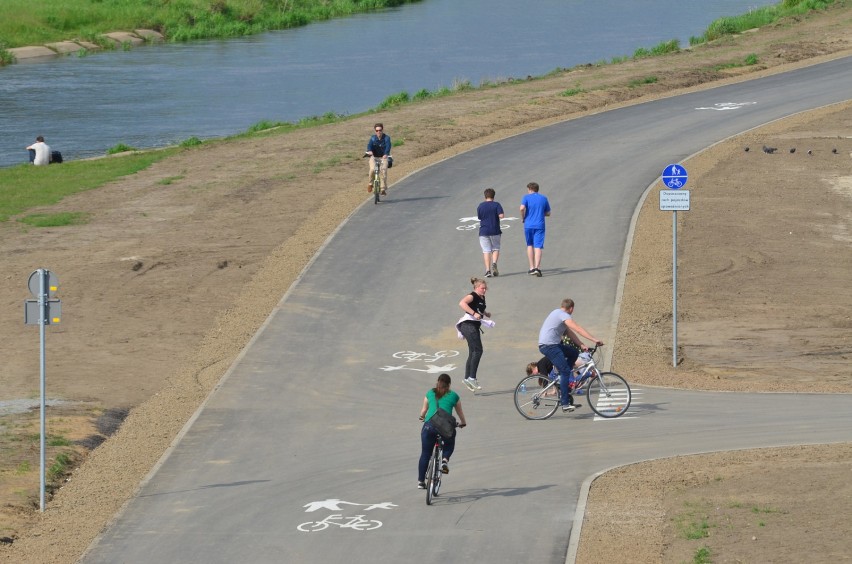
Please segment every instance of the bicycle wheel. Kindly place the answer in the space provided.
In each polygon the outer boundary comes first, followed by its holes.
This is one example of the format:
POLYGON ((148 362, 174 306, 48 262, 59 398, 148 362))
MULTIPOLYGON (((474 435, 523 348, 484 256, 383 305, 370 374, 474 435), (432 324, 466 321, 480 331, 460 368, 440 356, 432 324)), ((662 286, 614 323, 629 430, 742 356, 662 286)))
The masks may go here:
POLYGON ((374 204, 378 204, 380 200, 380 188, 381 184, 380 182, 380 178, 378 174, 376 174, 373 181, 374 204))
POLYGON ((435 451, 434 451, 427 467, 426 476, 426 501, 427 505, 431 505, 433 497, 434 489, 435 470, 437 469, 439 473, 440 470, 436 461, 435 451))
POLYGON ((623 415, 629 407, 631 402, 631 390, 626 380, 617 374, 610 372, 601 372, 598 377, 591 379, 586 388, 589 405, 597 415, 607 418, 614 418, 623 415))
POLYGON ((436 459, 435 472, 435 477, 433 481, 433 497, 438 497, 442 481, 443 474, 441 470, 441 466, 436 459))
POLYGON ((558 385, 539 375, 524 377, 516 387, 514 394, 514 402, 518 411, 523 417, 533 420, 541 420, 552 416, 558 408, 560 403, 560 393, 558 385))

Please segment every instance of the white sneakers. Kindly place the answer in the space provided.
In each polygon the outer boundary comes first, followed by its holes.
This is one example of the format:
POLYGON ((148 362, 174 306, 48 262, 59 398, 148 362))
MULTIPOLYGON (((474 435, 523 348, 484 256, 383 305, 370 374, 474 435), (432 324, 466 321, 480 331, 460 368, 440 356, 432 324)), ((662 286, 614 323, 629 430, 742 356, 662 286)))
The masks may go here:
POLYGON ((473 378, 465 378, 463 381, 465 385, 469 390, 474 391, 482 389, 477 379, 473 378))

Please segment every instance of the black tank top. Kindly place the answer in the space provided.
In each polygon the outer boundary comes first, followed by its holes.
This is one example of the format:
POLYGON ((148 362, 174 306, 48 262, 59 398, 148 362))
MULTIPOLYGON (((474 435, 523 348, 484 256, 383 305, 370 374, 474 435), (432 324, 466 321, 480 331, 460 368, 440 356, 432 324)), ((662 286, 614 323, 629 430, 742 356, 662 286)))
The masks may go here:
MULTIPOLYGON (((476 313, 480 314, 480 316, 484 316, 486 309, 486 302, 483 296, 481 296, 475 292, 471 292, 472 300, 469 304, 469 307, 476 313)), ((481 323, 478 321, 467 321, 479 324, 481 323)))

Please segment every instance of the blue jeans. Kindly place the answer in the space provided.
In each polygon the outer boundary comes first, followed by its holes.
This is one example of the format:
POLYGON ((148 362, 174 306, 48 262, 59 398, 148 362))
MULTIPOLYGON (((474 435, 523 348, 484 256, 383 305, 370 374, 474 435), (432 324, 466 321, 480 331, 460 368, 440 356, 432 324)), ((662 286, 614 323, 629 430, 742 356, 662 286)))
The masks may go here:
POLYGON ((560 384, 563 405, 568 405, 573 403, 570 393, 569 385, 574 364, 579 356, 579 352, 576 348, 560 343, 551 345, 539 345, 539 349, 542 354, 548 358, 559 371, 561 375, 560 384))
MULTIPOLYGON (((418 481, 421 482, 425 480, 427 468, 438 433, 428 420, 422 425, 421 436, 421 444, 422 448, 418 468, 418 481)), ((444 439, 443 458, 449 460, 454 451, 455 443, 455 435, 449 439, 444 439)))

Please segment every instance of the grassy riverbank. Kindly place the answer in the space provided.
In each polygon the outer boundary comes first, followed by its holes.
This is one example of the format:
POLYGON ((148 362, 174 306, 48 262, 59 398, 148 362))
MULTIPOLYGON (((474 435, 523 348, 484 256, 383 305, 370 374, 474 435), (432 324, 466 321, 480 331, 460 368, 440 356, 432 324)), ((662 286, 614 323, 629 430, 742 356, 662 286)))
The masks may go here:
POLYGON ((97 43, 98 36, 107 32, 141 28, 158 30, 172 41, 243 36, 267 31, 302 26, 309 23, 420 1, 416 0, 186 0, 179 2, 163 2, 159 0, 138 0, 131 2, 120 0, 54 0, 50 2, 33 2, 25 0, 4 0, 3 5, 3 16, 0 20, 0 47, 9 48, 42 44, 77 38, 97 43))
MULTIPOLYGON (((416 2, 421 0, 186 0, 182 2, 162 2, 158 0, 139 0, 135 2, 116 0, 59 0, 35 3, 25 0, 5 0, 0 25, 0 54, 5 49, 75 39, 81 39, 105 45, 100 36, 107 32, 142 28, 158 30, 170 41, 235 37, 301 26, 314 22, 416 2)), ((703 36, 692 38, 691 43, 698 43, 769 24, 783 17, 799 15, 814 9, 824 9, 836 0, 783 0, 778 4, 757 9, 741 16, 721 18, 711 24, 703 36)), ((7 57, 0 57, 0 63, 9 61, 7 57)))

